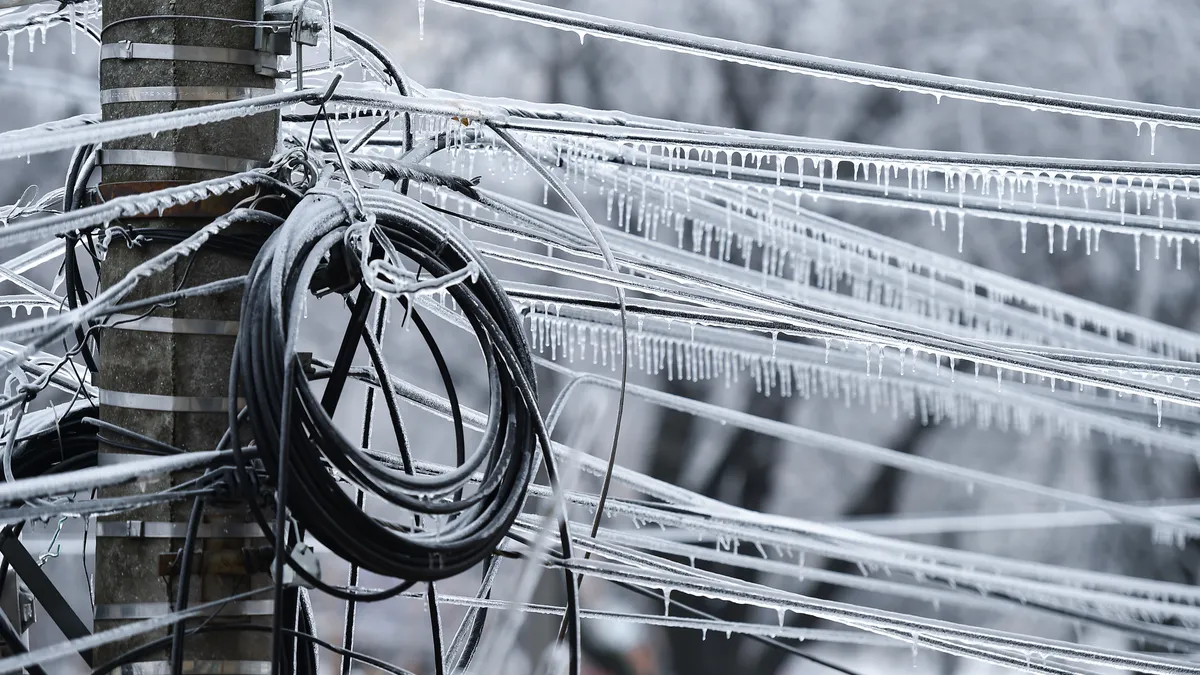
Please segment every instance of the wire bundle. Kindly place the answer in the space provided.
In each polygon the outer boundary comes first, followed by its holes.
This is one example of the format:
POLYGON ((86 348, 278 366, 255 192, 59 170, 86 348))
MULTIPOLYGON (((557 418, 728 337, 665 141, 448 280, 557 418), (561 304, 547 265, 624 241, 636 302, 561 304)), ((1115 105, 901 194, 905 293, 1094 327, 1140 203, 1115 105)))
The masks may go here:
MULTIPOLYGON (((302 202, 264 248, 248 276, 235 364, 236 380, 246 398, 247 418, 266 466, 295 522, 345 560, 379 574, 412 581, 434 581, 466 571, 491 555, 520 510, 533 469, 537 436, 533 366, 517 315, 496 278, 483 268, 472 245, 439 217, 422 209, 417 202, 395 194, 366 192, 362 204, 375 218, 374 225, 354 224, 351 205, 330 196, 314 195, 302 202), (401 449, 395 460, 365 451, 337 430, 327 407, 300 372, 303 367, 294 347, 304 300, 319 266, 340 264, 338 249, 352 249, 354 236, 365 233, 364 240, 394 262, 402 255, 435 278, 470 269, 475 273, 446 288, 473 326, 487 362, 490 386, 489 422, 475 451, 466 455, 461 424, 456 432, 458 467, 444 473, 417 472, 409 451, 392 386, 377 345, 368 329, 361 330, 401 449), (374 496, 418 515, 412 524, 389 522, 367 514, 342 488, 339 476, 374 496), (468 493, 468 483, 475 472, 483 474, 480 484, 468 493), (422 528, 426 518, 444 516, 436 528, 422 528)), ((417 313, 410 316, 428 342, 453 398, 443 358, 417 313)))

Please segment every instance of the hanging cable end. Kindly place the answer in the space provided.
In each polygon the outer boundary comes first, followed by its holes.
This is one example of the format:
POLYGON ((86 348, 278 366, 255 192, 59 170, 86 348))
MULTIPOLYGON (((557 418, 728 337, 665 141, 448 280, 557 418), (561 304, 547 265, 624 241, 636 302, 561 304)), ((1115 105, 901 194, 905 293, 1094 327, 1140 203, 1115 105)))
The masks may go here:
POLYGON ((336 73, 330 81, 319 99, 319 105, 323 105, 330 100, 343 77, 343 73, 336 73))

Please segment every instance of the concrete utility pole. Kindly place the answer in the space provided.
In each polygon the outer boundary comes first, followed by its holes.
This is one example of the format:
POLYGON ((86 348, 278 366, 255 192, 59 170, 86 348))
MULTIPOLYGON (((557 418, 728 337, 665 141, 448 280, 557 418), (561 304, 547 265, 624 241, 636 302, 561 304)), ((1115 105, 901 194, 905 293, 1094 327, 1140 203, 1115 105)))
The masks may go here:
MULTIPOLYGON (((260 95, 274 91, 277 58, 256 50, 255 29, 237 25, 256 19, 261 11, 255 0, 105 0, 100 78, 103 119, 114 120, 260 95)), ((227 426, 226 405, 228 377, 239 315, 239 293, 189 300, 102 334, 100 351, 101 418, 189 451, 214 449, 227 426)), ((95 602, 97 631, 172 611, 179 578, 174 566, 192 505, 191 499, 100 519, 96 541, 95 602)), ((265 164, 277 147, 278 113, 265 114, 106 144, 102 152, 102 198, 152 191, 174 184, 218 177, 265 164)), ((199 533, 190 586, 190 607, 270 584, 268 576, 247 572, 242 551, 266 545, 245 507, 208 503, 199 533)), ((270 672, 271 642, 267 632, 215 631, 187 637, 184 673, 259 674, 270 672)), ((167 272, 144 281, 132 300, 246 273, 251 262, 204 251, 167 272)), ((168 211, 161 217, 126 221, 132 227, 196 230, 248 195, 238 194, 168 211)), ((169 244, 129 248, 115 241, 102 268, 101 281, 106 287, 169 244)), ((270 624, 273 602, 268 594, 226 605, 210 626, 225 622, 270 624)), ((196 474, 148 478, 135 485, 103 491, 103 496, 156 492, 196 474)), ((102 647, 94 659, 98 664, 170 632, 166 631, 102 647)), ((157 651, 136 660, 141 665, 121 672, 168 673, 168 651, 157 651)), ((102 443, 101 462, 119 461, 130 451, 102 443)))

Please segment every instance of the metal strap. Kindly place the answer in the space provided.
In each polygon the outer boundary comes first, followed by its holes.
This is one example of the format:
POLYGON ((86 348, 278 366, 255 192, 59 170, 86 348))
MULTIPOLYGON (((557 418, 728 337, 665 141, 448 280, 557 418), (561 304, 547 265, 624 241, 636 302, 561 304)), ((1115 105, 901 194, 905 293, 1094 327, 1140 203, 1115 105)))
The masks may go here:
MULTIPOLYGON (((99 620, 127 620, 156 618, 167 615, 174 611, 169 603, 121 603, 119 604, 99 604, 95 606, 94 619, 99 620)), ((269 616, 274 614, 274 601, 270 600, 231 602, 217 606, 209 616, 214 615, 225 617, 269 616)))
POLYGON ((99 452, 97 456, 97 462, 98 466, 110 466, 123 463, 143 460, 152 455, 143 454, 123 453, 99 452))
MULTIPOLYGON (((167 412, 216 413, 228 411, 228 397, 191 397, 123 392, 101 389, 99 393, 101 405, 116 407, 167 412)), ((240 408, 244 406, 244 399, 238 398, 236 407, 240 408)))
MULTIPOLYGON (((182 672, 186 675, 269 675, 271 668, 271 661, 222 661, 200 660, 184 660, 182 664, 182 672)), ((116 672, 120 675, 171 675, 170 663, 166 661, 154 661, 128 664, 122 665, 116 672)))
POLYGON ((240 321, 229 321, 149 316, 143 317, 127 314, 111 314, 113 324, 107 327, 111 329, 132 330, 150 332, 182 334, 237 336, 240 325, 240 321))
POLYGON ((193 153, 153 150, 106 149, 99 152, 99 164, 103 166, 119 165, 172 167, 238 173, 266 166, 266 162, 248 159, 193 153))
MULTIPOLYGON (((91 633, 48 577, 17 537, 11 536, 0 536, 0 551, 18 577, 23 581, 67 639, 72 640, 89 636, 91 633)), ((92 662, 92 651, 88 649, 78 652, 90 666, 92 662)))
MULTIPOLYGON (((95 536, 99 538, 142 538, 165 539, 182 539, 186 537, 187 523, 175 522, 129 520, 127 521, 98 521, 95 536)), ((263 532, 257 523, 202 523, 197 532, 197 538, 224 538, 239 539, 264 538, 263 532)))
MULTIPOLYGON (((269 675, 271 668, 271 661, 222 661, 200 660, 184 660, 182 664, 182 672, 186 675, 269 675)), ((171 675, 170 663, 166 661, 154 661, 128 664, 124 664, 116 672, 120 675, 171 675)))
POLYGON ((219 47, 142 43, 123 41, 101 45, 100 59, 190 61, 194 62, 221 63, 256 66, 274 69, 278 68, 278 55, 260 51, 219 47))
POLYGON ((143 102, 224 102, 241 100, 271 95, 275 93, 274 88, 209 86, 148 86, 104 89, 100 93, 100 104, 143 102))

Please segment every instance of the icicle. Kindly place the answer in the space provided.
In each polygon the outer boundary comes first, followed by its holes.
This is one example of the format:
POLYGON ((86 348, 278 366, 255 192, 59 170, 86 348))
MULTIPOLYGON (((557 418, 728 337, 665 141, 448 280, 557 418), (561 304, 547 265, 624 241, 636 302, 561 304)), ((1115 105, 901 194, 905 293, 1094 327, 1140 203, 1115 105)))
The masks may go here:
POLYGON ((77 19, 75 5, 70 3, 68 6, 68 12, 70 35, 70 46, 72 55, 76 54, 77 40, 77 19))
POLYGON ((425 31, 424 29, 425 21, 425 16, 426 0, 418 0, 419 35, 419 39, 423 40, 425 31))

